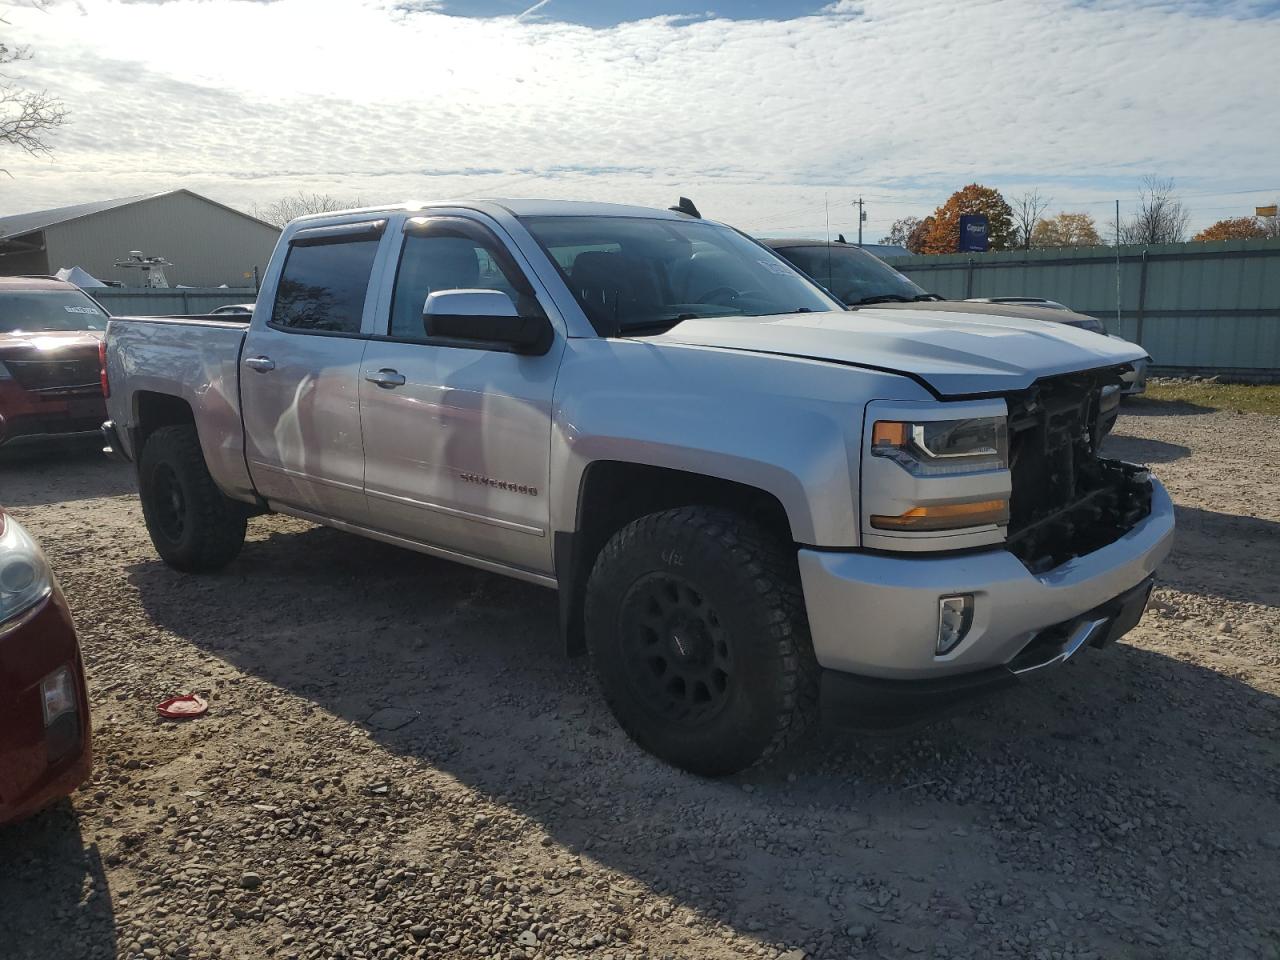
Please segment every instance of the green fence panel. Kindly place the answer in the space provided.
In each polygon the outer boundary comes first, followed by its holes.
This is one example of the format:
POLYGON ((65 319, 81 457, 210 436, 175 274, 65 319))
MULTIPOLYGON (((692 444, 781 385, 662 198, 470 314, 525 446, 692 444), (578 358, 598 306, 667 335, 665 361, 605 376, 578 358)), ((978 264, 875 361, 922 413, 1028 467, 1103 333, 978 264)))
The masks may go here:
POLYGON ((1101 318, 1109 332, 1143 345, 1159 368, 1207 373, 1248 371, 1280 378, 1280 239, 1161 245, 995 252, 985 254, 905 257, 893 260, 893 265, 928 290, 953 300, 971 297, 1028 296, 1048 298, 1101 318), (1119 275, 1119 304, 1117 300, 1117 271, 1119 275))

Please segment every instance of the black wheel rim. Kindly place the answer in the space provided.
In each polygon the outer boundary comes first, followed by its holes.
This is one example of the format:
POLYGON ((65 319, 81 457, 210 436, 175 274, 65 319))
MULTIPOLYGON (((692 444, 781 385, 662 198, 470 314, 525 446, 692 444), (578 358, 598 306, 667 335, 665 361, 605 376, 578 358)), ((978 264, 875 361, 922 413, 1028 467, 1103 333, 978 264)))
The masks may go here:
POLYGON ((699 589, 682 578, 663 573, 648 575, 635 582, 625 595, 621 610, 620 633, 628 676, 634 691, 646 707, 664 720, 681 725, 702 725, 722 710, 730 698, 734 674, 731 643, 719 615, 699 589))
POLYGON ((161 464, 154 468, 152 490, 153 511, 157 526, 164 537, 174 543, 181 540, 185 527, 186 504, 183 489, 174 470, 167 464, 161 464))

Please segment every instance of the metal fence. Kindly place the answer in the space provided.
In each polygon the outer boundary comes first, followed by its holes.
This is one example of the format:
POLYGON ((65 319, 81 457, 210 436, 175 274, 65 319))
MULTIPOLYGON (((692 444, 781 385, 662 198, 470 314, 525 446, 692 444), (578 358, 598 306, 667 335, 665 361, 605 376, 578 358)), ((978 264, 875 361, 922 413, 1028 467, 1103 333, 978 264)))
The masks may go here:
POLYGON ((1155 372, 1225 376, 1245 380, 1280 381, 1280 239, 1104 248, 1061 249, 896 258, 890 262, 928 290, 950 298, 1028 296, 1048 298, 1104 320, 1108 331, 1140 344, 1152 355, 1155 372))
POLYGON ((88 290, 112 315, 125 315, 152 316, 182 314, 204 314, 220 306, 254 302, 257 294, 253 288, 175 288, 163 289, 108 287, 88 290))

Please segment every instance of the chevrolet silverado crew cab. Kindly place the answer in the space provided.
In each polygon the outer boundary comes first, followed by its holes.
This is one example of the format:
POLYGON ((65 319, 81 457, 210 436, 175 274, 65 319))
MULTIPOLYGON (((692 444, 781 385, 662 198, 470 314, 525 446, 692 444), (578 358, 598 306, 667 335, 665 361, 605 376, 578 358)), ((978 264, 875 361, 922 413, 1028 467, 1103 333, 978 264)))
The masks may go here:
POLYGON ((250 319, 113 318, 106 333, 107 449, 135 462, 144 517, 158 554, 180 570, 214 571, 237 557, 250 515, 275 511, 557 589, 567 650, 589 653, 613 714, 638 744, 675 765, 707 775, 738 771, 781 749, 820 711, 858 723, 896 722, 922 708, 1008 683, 1120 636, 1137 622, 1174 531, 1171 499, 1143 467, 1100 457, 1099 398, 1144 354, 1140 348, 1066 326, 917 308, 848 310, 769 249, 729 227, 701 219, 687 202, 670 211, 602 204, 540 201, 469 201, 308 216, 284 229, 250 319))

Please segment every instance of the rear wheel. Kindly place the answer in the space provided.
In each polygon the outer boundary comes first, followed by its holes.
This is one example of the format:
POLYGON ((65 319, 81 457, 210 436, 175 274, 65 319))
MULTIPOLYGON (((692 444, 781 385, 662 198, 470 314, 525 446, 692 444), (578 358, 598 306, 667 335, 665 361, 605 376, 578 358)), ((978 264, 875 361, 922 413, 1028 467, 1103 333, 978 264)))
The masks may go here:
POLYGON ((607 702, 625 731, 642 747, 678 767, 704 775, 726 775, 760 762, 795 740, 808 724, 816 709, 817 673, 793 553, 759 527, 732 512, 692 506, 650 515, 631 523, 612 538, 598 557, 587 587, 585 618, 588 646, 607 702))
POLYGON ((149 436, 143 449, 139 467, 140 500, 147 528, 157 552, 171 567, 190 572, 205 572, 220 569, 232 561, 242 549, 246 531, 246 510, 223 495, 209 474, 194 426, 178 425, 160 428, 149 436))

